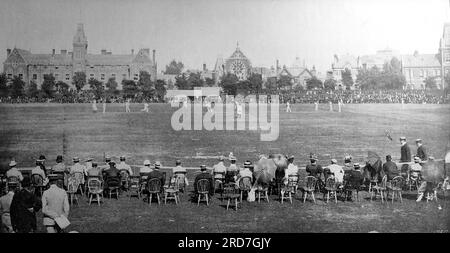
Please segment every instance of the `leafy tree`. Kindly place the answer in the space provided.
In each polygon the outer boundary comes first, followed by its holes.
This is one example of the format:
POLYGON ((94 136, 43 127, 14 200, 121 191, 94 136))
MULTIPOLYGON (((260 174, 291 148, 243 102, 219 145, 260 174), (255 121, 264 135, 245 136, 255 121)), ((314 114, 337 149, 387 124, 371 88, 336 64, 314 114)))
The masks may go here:
POLYGON ((5 73, 1 73, 0 76, 0 97, 7 97, 9 92, 8 85, 7 86, 8 81, 7 77, 5 73))
POLYGON ((323 86, 323 82, 318 79, 316 79, 318 78, 314 76, 306 80, 306 85, 308 90, 315 89, 321 89, 323 86))
POLYGON ((342 82, 344 86, 345 86, 348 91, 350 88, 354 83, 351 72, 347 67, 344 71, 341 71, 342 82))
POLYGON ((249 93, 254 94, 259 94, 261 91, 263 82, 261 74, 253 73, 248 77, 249 84, 248 89, 249 93))
POLYGON ((277 85, 278 89, 281 89, 286 90, 292 87, 292 78, 289 76, 285 75, 281 75, 280 78, 277 79, 277 85))
POLYGON ((215 83, 214 79, 207 77, 205 79, 205 83, 207 87, 212 87, 216 84, 215 83))
POLYGON ((90 88, 94 94, 95 98, 98 99, 104 96, 105 88, 102 82, 94 78, 90 78, 88 82, 90 88))
POLYGON ((218 86, 222 87, 224 93, 225 93, 228 95, 236 95, 237 91, 238 79, 236 75, 231 73, 228 73, 222 77, 220 82, 218 86))
POLYGON ((278 89, 278 85, 277 84, 276 78, 268 78, 266 82, 265 83, 265 90, 268 94, 272 94, 278 89))
POLYGON ((333 79, 327 79, 326 81, 325 79, 324 85, 324 89, 327 90, 335 90, 336 84, 337 86, 337 81, 333 79))
POLYGON ((38 96, 39 92, 37 85, 34 81, 30 81, 29 85, 27 87, 25 92, 26 96, 30 98, 34 98, 38 96))
POLYGON ((194 89, 190 86, 189 85, 186 75, 184 73, 179 76, 178 76, 174 79, 176 80, 175 85, 179 90, 189 90, 194 89))
POLYGON ((184 67, 184 64, 181 62, 177 62, 174 60, 173 60, 168 64, 170 65, 166 65, 165 74, 170 74, 179 75, 181 74, 184 67))
POLYGON ((10 89, 11 91, 11 95, 14 99, 15 98, 23 96, 24 92, 25 82, 20 77, 16 76, 14 76, 10 89))
POLYGON ((164 80, 157 80, 155 84, 155 94, 158 101, 163 101, 167 91, 166 90, 166 84, 164 80))
POLYGON ((137 84, 132 80, 128 80, 124 79, 123 78, 122 83, 123 94, 125 98, 135 97, 139 90, 137 84))
POLYGON ((427 77, 424 81, 425 90, 426 89, 437 89, 437 85, 435 77, 427 77))
POLYGON ((75 72, 74 74, 72 83, 75 87, 78 93, 79 92, 80 92, 82 88, 86 85, 86 74, 83 72, 75 72))
POLYGON ((204 85, 204 80, 202 78, 200 73, 196 73, 192 72, 193 73, 190 73, 187 79, 188 83, 188 86, 193 88, 194 87, 203 87, 204 85))
POLYGON ((53 98, 53 97, 55 90, 55 77, 51 74, 44 74, 44 80, 41 86, 41 90, 43 91, 46 98, 53 98))
POLYGON ((139 80, 137 83, 138 90, 139 90, 144 97, 149 98, 153 97, 155 92, 155 89, 153 81, 151 79, 151 75, 146 71, 140 71, 139 76, 139 80))
POLYGON ((118 87, 118 83, 117 83, 115 78, 114 77, 110 77, 105 85, 108 90, 106 91, 110 94, 117 95, 120 91, 116 88, 118 87))

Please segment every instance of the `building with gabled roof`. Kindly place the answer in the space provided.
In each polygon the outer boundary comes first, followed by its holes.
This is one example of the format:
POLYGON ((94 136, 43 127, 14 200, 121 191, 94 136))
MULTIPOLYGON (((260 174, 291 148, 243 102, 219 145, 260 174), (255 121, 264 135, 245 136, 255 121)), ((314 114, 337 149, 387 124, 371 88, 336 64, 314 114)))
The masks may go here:
POLYGON ((140 49, 135 55, 132 49, 130 54, 116 55, 106 50, 101 50, 100 54, 89 54, 87 50, 88 48, 88 41, 84 31, 84 24, 78 24, 76 32, 73 38, 73 51, 61 50, 59 54, 53 49, 51 54, 34 54, 29 51, 17 48, 12 49, 7 49, 7 57, 3 65, 3 69, 9 79, 17 76, 23 79, 27 84, 31 81, 35 82, 38 86, 42 85, 44 74, 52 74, 55 78, 55 82, 62 81, 72 86, 72 78, 75 72, 85 72, 87 79, 94 78, 103 82, 107 82, 109 78, 114 78, 118 84, 118 88, 121 89, 121 83, 123 79, 134 80, 138 80, 140 71, 147 71, 155 81, 157 77, 157 67, 154 50, 151 58, 149 48, 140 49))

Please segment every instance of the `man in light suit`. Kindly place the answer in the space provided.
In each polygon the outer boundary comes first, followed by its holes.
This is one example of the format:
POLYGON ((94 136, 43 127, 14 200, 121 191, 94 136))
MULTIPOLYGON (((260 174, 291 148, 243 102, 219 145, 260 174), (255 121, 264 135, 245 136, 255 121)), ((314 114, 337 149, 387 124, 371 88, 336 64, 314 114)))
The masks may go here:
POLYGON ((52 177, 50 181, 50 188, 43 193, 42 200, 42 211, 44 215, 43 223, 46 228, 48 233, 55 233, 60 230, 54 219, 62 216, 63 214, 67 218, 69 214, 70 207, 69 206, 68 197, 66 191, 60 188, 56 184, 58 178, 52 177))

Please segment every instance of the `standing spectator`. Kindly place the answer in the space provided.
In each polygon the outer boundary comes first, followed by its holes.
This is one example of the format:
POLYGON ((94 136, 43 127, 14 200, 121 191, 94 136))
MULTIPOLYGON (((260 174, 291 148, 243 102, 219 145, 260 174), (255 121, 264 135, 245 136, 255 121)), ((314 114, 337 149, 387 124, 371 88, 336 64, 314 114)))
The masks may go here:
POLYGON ((26 233, 35 232, 37 228, 36 217, 36 213, 41 209, 42 205, 41 201, 34 195, 30 188, 31 184, 29 177, 25 177, 22 181, 22 189, 18 192, 14 194, 11 204, 10 209, 11 223, 14 231, 20 233, 26 233))
POLYGON ((9 169, 6 173, 7 178, 13 177, 17 177, 21 182, 23 180, 23 176, 21 172, 16 168, 17 163, 14 160, 10 162, 9 165, 10 168, 9 169))
MULTIPOLYGON (((400 162, 403 163, 407 163, 411 162, 411 151, 409 145, 407 144, 406 137, 400 137, 401 149, 401 155, 400 162)), ((407 173, 409 169, 409 165, 407 164, 403 164, 401 168, 401 172, 404 177, 407 173)))
POLYGON ((387 176, 387 180, 389 181, 393 179, 394 177, 399 176, 400 173, 397 166, 395 162, 392 161, 392 159, 391 155, 387 155, 386 158, 386 162, 384 163, 382 168, 384 172, 387 176))
POLYGON ((200 167, 201 173, 197 175, 194 181, 194 192, 197 193, 198 193, 197 186, 198 181, 202 179, 207 179, 210 183, 209 190, 209 194, 210 196, 214 195, 214 184, 212 176, 207 170, 206 165, 201 165, 200 167))
POLYGON ((426 161, 428 158, 425 146, 423 146, 422 141, 421 139, 417 139, 416 142, 417 148, 417 152, 416 156, 420 158, 422 162, 423 161, 426 161))
POLYGON ((126 160, 125 156, 120 156, 120 162, 117 166, 117 168, 119 171, 124 170, 128 171, 129 175, 132 176, 133 174, 133 172, 130 165, 126 164, 125 161, 126 160))
POLYGON ((15 189, 16 191, 15 186, 10 186, 8 189, 8 193, 0 198, 1 223, 0 232, 0 233, 3 232, 12 233, 13 229, 11 224, 10 209, 11 203, 14 195, 15 189))
POLYGON ((70 210, 67 194, 65 190, 60 188, 56 185, 58 178, 56 177, 50 179, 50 188, 43 193, 42 200, 42 211, 44 215, 43 221, 43 225, 46 227, 47 233, 53 233, 60 232, 61 229, 58 226, 55 221, 55 219, 63 215, 67 218, 69 214, 69 208, 70 210))

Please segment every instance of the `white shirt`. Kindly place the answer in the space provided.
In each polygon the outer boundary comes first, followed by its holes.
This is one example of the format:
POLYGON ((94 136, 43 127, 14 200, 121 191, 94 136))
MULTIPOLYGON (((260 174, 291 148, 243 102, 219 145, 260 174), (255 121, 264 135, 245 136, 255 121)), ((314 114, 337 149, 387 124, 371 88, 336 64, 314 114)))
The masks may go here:
POLYGON ((123 161, 121 161, 116 167, 119 171, 122 170, 126 170, 128 171, 130 176, 133 175, 133 172, 130 165, 127 164, 123 161))
POLYGON ((249 168, 245 168, 239 172, 239 176, 240 178, 244 177, 248 177, 252 178, 253 174, 250 170, 249 168))
POLYGON ((173 174, 177 173, 178 172, 186 172, 186 169, 179 165, 173 168, 173 174))
POLYGON ((336 181, 336 182, 341 183, 343 182, 344 175, 344 171, 342 167, 342 166, 336 164, 332 164, 328 166, 328 167, 331 173, 333 173, 335 177, 336 181))
POLYGON ((149 173, 153 171, 149 166, 145 166, 140 168, 140 173, 149 173))

